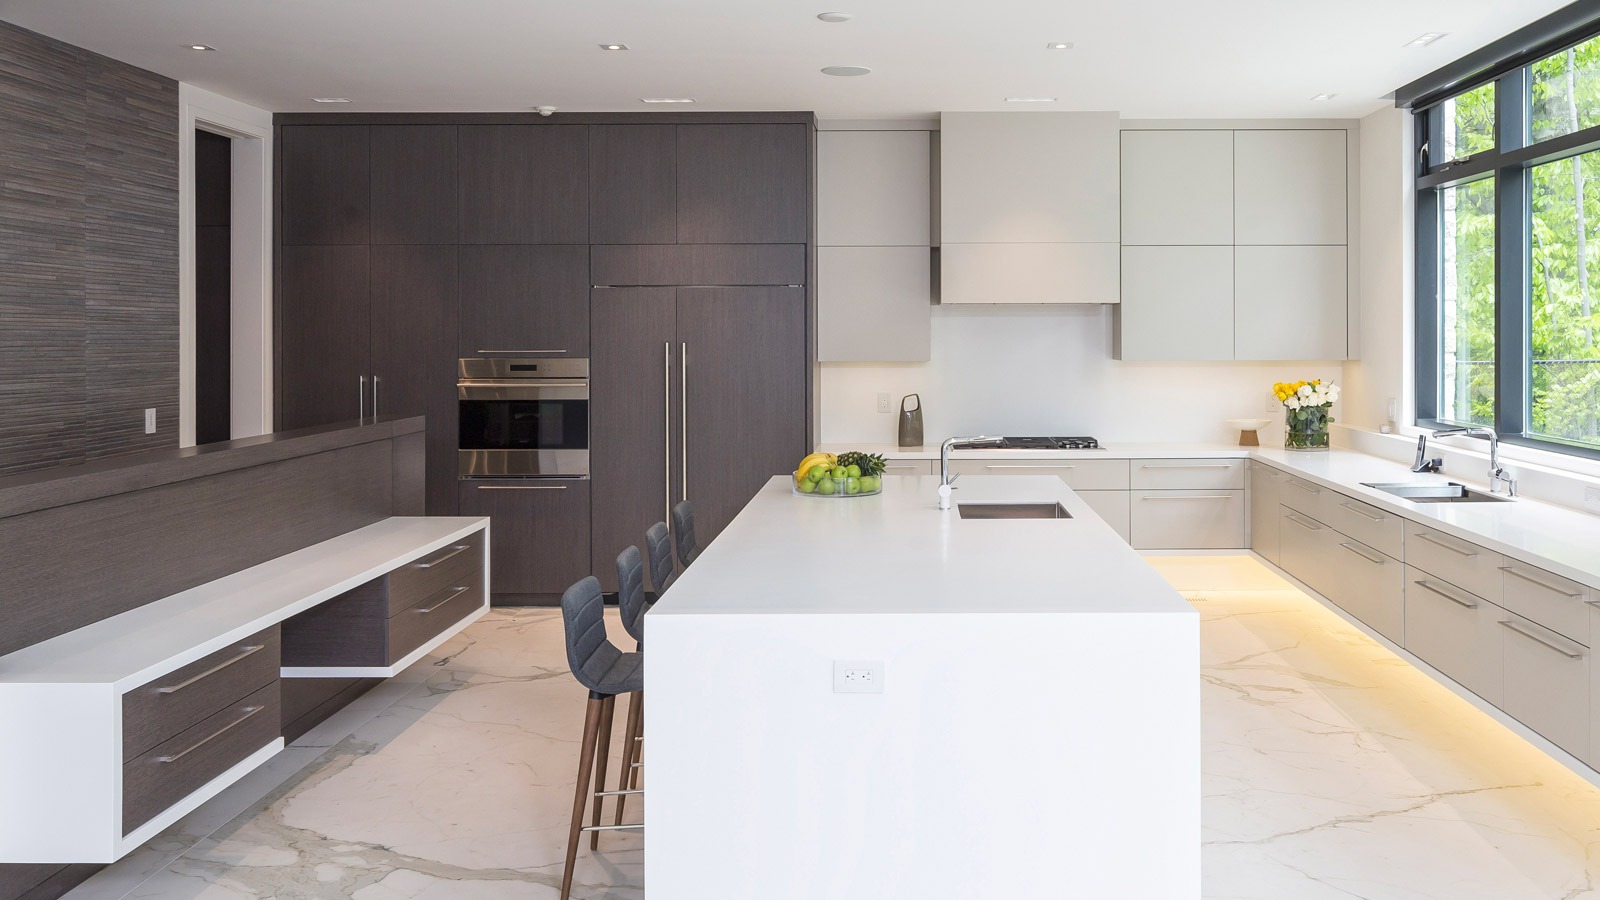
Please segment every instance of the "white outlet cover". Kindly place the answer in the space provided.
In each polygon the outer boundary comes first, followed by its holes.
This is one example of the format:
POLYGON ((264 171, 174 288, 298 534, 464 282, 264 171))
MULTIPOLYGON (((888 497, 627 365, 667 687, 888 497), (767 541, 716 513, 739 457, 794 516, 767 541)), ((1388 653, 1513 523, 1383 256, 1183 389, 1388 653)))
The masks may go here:
POLYGON ((838 693, 883 693, 885 684, 885 663, 881 660, 835 660, 833 664, 833 692, 838 693))
POLYGON ((1600 505, 1600 487, 1589 486, 1585 488, 1585 501, 1591 505, 1600 505))
POLYGON ((891 397, 889 393, 880 391, 877 395, 877 408, 879 413, 889 413, 893 411, 891 407, 891 397))
POLYGON ((155 434, 157 429, 156 418, 157 409, 153 408, 146 408, 144 411, 144 425, 146 434, 155 434))

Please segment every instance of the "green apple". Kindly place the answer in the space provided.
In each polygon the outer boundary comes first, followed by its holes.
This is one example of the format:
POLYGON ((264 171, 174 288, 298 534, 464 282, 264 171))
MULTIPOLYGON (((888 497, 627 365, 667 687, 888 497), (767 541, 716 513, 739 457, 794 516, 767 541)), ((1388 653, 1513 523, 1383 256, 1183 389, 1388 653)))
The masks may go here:
POLYGON ((826 466, 819 464, 814 466, 806 473, 806 477, 813 482, 818 482, 828 476, 829 470, 826 466))
POLYGON ((847 467, 847 476, 850 477, 859 478, 862 473, 860 467, 857 465, 851 465, 847 467))
POLYGON ((827 495, 832 495, 836 493, 837 489, 837 483, 831 478, 825 477, 816 483, 815 489, 816 493, 827 495))
POLYGON ((814 493, 817 489, 817 483, 806 478, 798 479, 797 486, 798 490, 802 493, 807 494, 814 493))
POLYGON ((859 494, 862 489, 859 477, 847 477, 845 484, 844 494, 851 495, 859 494))
POLYGON ((835 466, 830 473, 831 478, 837 482, 843 482, 849 475, 848 469, 843 466, 835 466))
POLYGON ((860 480, 860 488, 863 493, 870 493, 875 492, 881 489, 881 479, 877 476, 862 476, 860 480))

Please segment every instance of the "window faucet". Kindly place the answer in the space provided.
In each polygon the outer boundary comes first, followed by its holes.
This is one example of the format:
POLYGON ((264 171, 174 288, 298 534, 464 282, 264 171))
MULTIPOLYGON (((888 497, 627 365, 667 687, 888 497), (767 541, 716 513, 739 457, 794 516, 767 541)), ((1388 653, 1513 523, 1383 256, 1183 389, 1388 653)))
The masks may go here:
POLYGON ((1434 437, 1457 435, 1488 438, 1490 445, 1490 466, 1488 474, 1488 481, 1491 494, 1498 493, 1502 483, 1507 489, 1507 496, 1516 497, 1516 481, 1501 465, 1499 459, 1499 436, 1493 428, 1476 426, 1474 427, 1456 427, 1436 430, 1432 432, 1434 437))
POLYGON ((1411 470, 1417 473, 1436 473, 1441 471, 1443 467, 1443 459, 1439 457, 1430 458, 1426 457, 1428 434, 1419 435, 1418 440, 1416 458, 1411 470))

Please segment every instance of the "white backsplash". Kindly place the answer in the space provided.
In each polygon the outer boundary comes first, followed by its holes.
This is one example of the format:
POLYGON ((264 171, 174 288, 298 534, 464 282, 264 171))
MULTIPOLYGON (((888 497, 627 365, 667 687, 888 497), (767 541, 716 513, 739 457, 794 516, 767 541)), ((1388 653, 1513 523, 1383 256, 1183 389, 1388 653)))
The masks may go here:
MULTIPOLYGON (((1269 416, 1265 405, 1274 381, 1320 378, 1342 380, 1343 363, 1169 363, 1123 362, 1112 359, 1113 309, 1109 306, 935 307, 932 324, 932 360, 926 363, 878 364, 831 363, 820 366, 820 443, 895 443, 897 415, 877 412, 876 394, 887 392, 897 413, 901 396, 918 392, 924 401, 925 439, 931 444, 953 434, 1092 435, 1108 442, 1232 441, 1238 438, 1225 419, 1269 416)), ((1281 423, 1263 430, 1263 444, 1281 443, 1281 423)))

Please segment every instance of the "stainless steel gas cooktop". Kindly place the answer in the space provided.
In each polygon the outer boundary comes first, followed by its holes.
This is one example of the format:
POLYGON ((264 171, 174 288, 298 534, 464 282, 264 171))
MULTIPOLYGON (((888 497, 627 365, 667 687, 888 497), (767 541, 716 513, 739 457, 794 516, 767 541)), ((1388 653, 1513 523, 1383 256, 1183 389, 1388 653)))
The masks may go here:
POLYGON ((975 443, 968 446, 1023 450, 1090 450, 1101 449, 1098 439, 1091 437, 1006 436, 991 442, 975 443))

